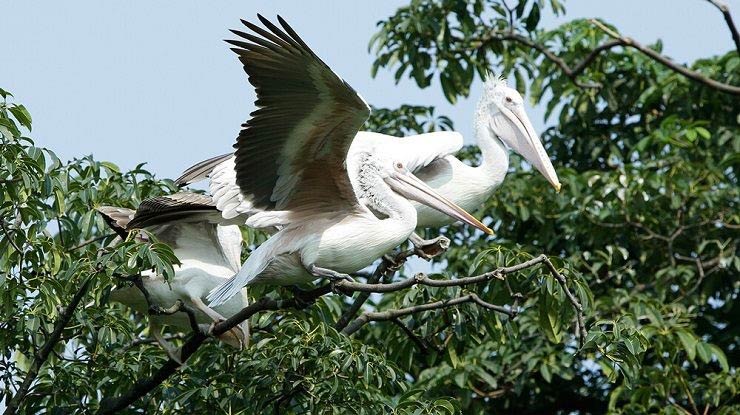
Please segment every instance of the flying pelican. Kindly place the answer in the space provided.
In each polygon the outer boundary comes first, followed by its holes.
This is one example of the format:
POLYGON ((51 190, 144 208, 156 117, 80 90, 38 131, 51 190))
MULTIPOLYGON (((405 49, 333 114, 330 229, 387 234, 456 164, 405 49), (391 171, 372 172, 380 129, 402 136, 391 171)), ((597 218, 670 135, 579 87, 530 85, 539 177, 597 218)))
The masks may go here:
MULTIPOLYGON (((497 187, 501 185, 509 168, 509 149, 518 153, 532 166, 537 169, 556 190, 560 190, 561 185, 551 162, 524 109, 523 98, 501 78, 489 77, 484 84, 484 92, 477 105, 474 124, 476 140, 482 154, 481 163, 477 166, 467 165, 454 156, 463 146, 462 136, 455 132, 439 132, 403 137, 396 137, 372 132, 359 132, 351 145, 348 157, 356 153, 370 149, 380 149, 379 157, 394 157, 419 178, 440 194, 468 211, 475 211, 490 198, 497 187)), ((255 213, 252 204, 238 192, 235 180, 234 166, 235 156, 229 153, 206 160, 189 168, 175 182, 180 185, 186 185, 209 177, 211 193, 225 218, 233 218, 239 215, 255 213)), ((449 216, 419 203, 413 203, 418 213, 416 226, 437 228, 454 222, 449 216)), ((410 236, 411 242, 424 253, 426 247, 434 247, 443 237, 425 240, 415 233, 410 236)), ((351 179, 356 192, 358 191, 356 178, 352 175, 351 179)), ((433 256, 434 248, 427 257, 433 256)))
POLYGON ((405 164, 392 158, 379 158, 371 152, 359 152, 348 160, 347 155, 351 142, 369 115, 370 109, 364 100, 317 56, 282 18, 277 17, 282 29, 258 14, 267 30, 246 21, 242 21, 254 34, 232 31, 244 40, 230 40, 257 94, 256 109, 243 127, 236 142, 234 174, 237 187, 228 190, 247 200, 256 212, 247 218, 246 225, 261 228, 277 226, 280 230, 254 250, 236 275, 208 295, 211 306, 221 305, 246 285, 259 284, 290 285, 323 277, 334 280, 350 277, 346 274, 364 268, 408 238, 416 227, 416 211, 407 199, 414 199, 489 233, 489 229, 462 209, 438 194, 410 173, 405 164), (354 192, 349 175, 357 175, 359 191, 354 192))
MULTIPOLYGON (((219 307, 211 308, 203 301, 208 292, 230 278, 240 268, 242 235, 237 225, 215 225, 222 220, 210 197, 187 192, 149 199, 142 202, 136 211, 120 207, 102 206, 97 209, 111 228, 123 238, 127 237, 129 232, 137 232, 136 239, 146 240, 147 235, 136 231, 143 228, 155 235, 157 239, 169 245, 182 264, 175 266, 175 276, 169 283, 160 275, 150 271, 142 272, 142 284, 149 294, 152 305, 164 308, 170 307, 180 300, 192 309, 199 324, 211 324, 232 316, 247 305, 246 289, 219 307)), ((170 315, 151 315, 149 319, 151 334, 174 361, 180 361, 174 347, 161 336, 162 325, 169 325, 181 330, 190 330, 189 319, 183 312, 170 315)), ((145 314, 150 308, 141 290, 134 286, 124 286, 113 289, 110 298, 145 314)), ((234 329, 220 336, 221 340, 234 347, 241 348, 248 343, 248 325, 244 322, 234 329)))

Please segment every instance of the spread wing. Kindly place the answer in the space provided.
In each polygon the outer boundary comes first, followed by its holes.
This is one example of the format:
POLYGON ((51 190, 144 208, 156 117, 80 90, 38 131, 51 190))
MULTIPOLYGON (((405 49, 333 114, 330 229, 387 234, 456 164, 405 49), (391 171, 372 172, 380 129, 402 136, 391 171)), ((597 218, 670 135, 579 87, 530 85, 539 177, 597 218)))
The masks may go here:
POLYGON ((309 210, 316 212, 357 209, 358 204, 344 166, 348 150, 355 135, 369 115, 369 107, 361 97, 317 56, 282 18, 277 17, 282 29, 258 15, 267 30, 246 21, 242 21, 254 34, 232 31, 245 40, 230 40, 258 96, 254 104, 258 107, 244 125, 235 145, 236 151, 235 165, 236 181, 244 198, 249 199, 255 209, 296 211, 309 210))
POLYGON ((349 159, 355 154, 364 151, 370 152, 384 158, 389 158, 397 162, 402 162, 408 170, 415 173, 436 160, 459 151, 463 145, 463 138, 460 133, 449 131, 439 131, 404 137, 398 137, 372 132, 359 132, 349 150, 349 159))

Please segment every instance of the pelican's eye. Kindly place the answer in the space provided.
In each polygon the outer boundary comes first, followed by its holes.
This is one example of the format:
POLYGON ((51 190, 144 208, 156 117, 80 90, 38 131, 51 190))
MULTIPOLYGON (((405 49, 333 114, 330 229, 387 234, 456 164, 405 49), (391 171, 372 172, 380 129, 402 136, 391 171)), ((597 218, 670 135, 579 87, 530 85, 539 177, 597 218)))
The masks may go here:
POLYGON ((397 162, 395 165, 396 168, 399 169, 403 169, 403 164, 401 162, 397 162))
POLYGON ((512 103, 513 101, 514 100, 510 97, 509 96, 505 97, 505 101, 508 103, 512 103))

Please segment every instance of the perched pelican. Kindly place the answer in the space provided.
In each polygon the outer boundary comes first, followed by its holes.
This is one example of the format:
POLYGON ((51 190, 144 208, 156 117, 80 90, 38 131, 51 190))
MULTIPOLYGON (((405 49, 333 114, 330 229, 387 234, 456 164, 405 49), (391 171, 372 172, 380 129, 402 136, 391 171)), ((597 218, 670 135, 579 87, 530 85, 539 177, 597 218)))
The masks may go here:
MULTIPOLYGON (((211 324, 231 316, 247 305, 246 289, 219 307, 212 308, 205 304, 204 299, 209 291, 228 280, 240 268, 242 235, 237 225, 222 226, 214 223, 222 220, 210 197, 184 192, 172 195, 154 198, 143 201, 136 211, 120 207, 104 206, 97 209, 109 225, 124 239, 130 231, 143 228, 171 247, 182 264, 175 266, 175 278, 168 283, 163 276, 150 272, 142 272, 142 284, 149 294, 152 305, 167 308, 173 306, 178 299, 195 311, 196 321, 200 324, 211 324)), ((150 315, 149 320, 151 334, 174 360, 179 361, 174 348, 161 336, 161 326, 166 324, 181 330, 190 330, 190 325, 186 313, 176 313, 171 315, 150 315)), ((111 299, 146 314, 149 306, 142 292, 136 286, 122 286, 111 291, 111 299)), ((248 343, 248 325, 244 322, 219 338, 227 344, 240 348, 248 343)), ((138 233, 136 237, 141 240, 146 239, 146 234, 138 233)))
MULTIPOLYGON (((237 186, 224 191, 233 195, 240 193, 256 212, 248 218, 247 225, 260 228, 276 227, 280 229, 252 253, 236 275, 208 295, 211 306, 223 304, 245 286, 259 283, 287 285, 323 277, 333 279, 350 278, 347 274, 363 268, 408 238, 416 227, 416 211, 407 198, 426 204, 488 233, 489 229, 455 204, 442 197, 410 173, 405 164, 392 158, 379 158, 371 151, 362 151, 347 159, 350 144, 371 111, 361 97, 317 56, 282 18, 277 17, 282 29, 258 15, 267 30, 248 22, 242 21, 254 34, 232 31, 245 40, 230 41, 257 93, 256 108, 243 127, 236 144, 234 175, 237 186), (359 189, 355 194, 348 175, 356 175, 359 189)), ((223 211, 231 206, 219 206, 223 211)))
MULTIPOLYGON (((484 92, 478 103, 475 115, 475 133, 482 156, 479 166, 469 166, 452 155, 463 147, 463 139, 459 133, 451 132, 430 133, 400 138, 377 133, 359 132, 350 148, 348 158, 358 152, 379 149, 378 157, 393 157, 440 194, 469 212, 476 210, 490 198, 497 187, 502 183, 509 168, 509 148, 518 153, 535 168, 559 191, 561 186, 552 164, 524 109, 522 97, 515 89, 508 87, 504 80, 492 77, 484 83, 484 92)), ((235 190, 234 155, 229 153, 203 161, 186 170, 175 183, 185 185, 210 177, 210 189, 219 207, 227 218, 253 213, 253 206, 235 190)), ((418 212, 417 227, 438 227, 450 224, 453 220, 447 215, 420 203, 413 203, 418 212)), ((410 239, 415 246, 421 248, 434 245, 439 239, 425 240, 414 233, 410 239)), ((356 177, 351 177, 356 193, 358 189, 356 177)))

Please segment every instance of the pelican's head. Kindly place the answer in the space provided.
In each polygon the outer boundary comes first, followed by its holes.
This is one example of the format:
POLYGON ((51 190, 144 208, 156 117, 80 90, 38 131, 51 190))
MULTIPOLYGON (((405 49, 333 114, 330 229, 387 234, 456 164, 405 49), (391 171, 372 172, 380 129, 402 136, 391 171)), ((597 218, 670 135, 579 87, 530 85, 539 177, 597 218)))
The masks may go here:
POLYGON ((478 105, 478 116, 487 122, 485 126, 510 148, 522 156, 545 177, 552 186, 559 192, 561 185, 553 166, 546 152, 525 111, 523 99, 519 92, 509 87, 503 79, 491 76, 485 81, 484 94, 478 105))
POLYGON ((362 151, 347 159, 347 168, 355 191, 359 200, 367 206, 373 209, 377 209, 387 202, 378 198, 383 196, 376 186, 381 183, 387 186, 394 192, 407 199, 421 203, 439 211, 455 219, 466 223, 488 234, 493 234, 492 230, 479 221, 466 211, 434 190, 408 170, 402 161, 387 152, 380 149, 373 151, 362 151))

